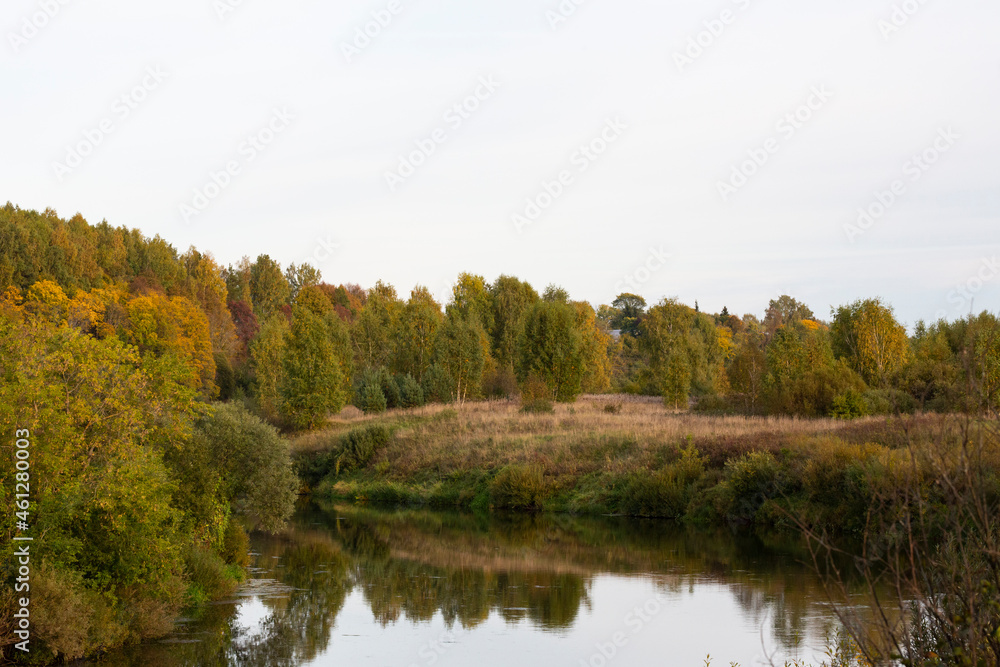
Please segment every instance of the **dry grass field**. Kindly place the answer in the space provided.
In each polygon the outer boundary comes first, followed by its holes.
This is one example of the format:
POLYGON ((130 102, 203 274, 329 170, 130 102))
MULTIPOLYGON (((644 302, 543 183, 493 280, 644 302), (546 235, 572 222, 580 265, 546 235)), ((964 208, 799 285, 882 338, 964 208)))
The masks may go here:
POLYGON ((928 440, 948 419, 933 415, 865 418, 853 421, 780 417, 715 416, 667 410, 657 398, 603 395, 581 397, 576 403, 556 405, 553 413, 525 413, 515 402, 480 402, 394 411, 366 416, 351 407, 332 419, 326 429, 297 437, 290 445, 306 485, 321 496, 372 502, 629 514, 680 518, 697 514, 708 520, 757 521, 766 502, 793 494, 804 500, 828 497, 825 513, 860 512, 875 487, 863 479, 884 479, 905 460, 907 442, 928 440))

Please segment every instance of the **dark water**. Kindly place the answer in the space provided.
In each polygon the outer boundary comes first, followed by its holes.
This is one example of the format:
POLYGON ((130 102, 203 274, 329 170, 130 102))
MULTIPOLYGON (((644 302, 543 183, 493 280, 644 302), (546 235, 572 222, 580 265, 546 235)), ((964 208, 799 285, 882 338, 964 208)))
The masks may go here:
POLYGON ((408 667, 502 665, 555 667, 671 665, 701 667, 709 653, 714 665, 755 664, 795 657, 819 664, 836 625, 821 580, 804 563, 810 559, 803 546, 790 539, 687 530, 668 523, 617 518, 493 517, 424 511, 380 511, 345 504, 300 510, 289 530, 279 536, 253 535, 253 578, 235 599, 210 606, 180 624, 172 637, 108 657, 100 665, 331 665, 408 667))

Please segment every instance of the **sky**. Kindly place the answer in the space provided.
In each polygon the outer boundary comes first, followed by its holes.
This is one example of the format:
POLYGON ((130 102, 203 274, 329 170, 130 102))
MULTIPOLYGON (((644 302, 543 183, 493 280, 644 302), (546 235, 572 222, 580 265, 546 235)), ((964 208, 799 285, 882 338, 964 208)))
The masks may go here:
POLYGON ((905 324, 1000 308, 1000 122, 1000 6, 993 0, 716 0, 479 0, 176 0, 154 3, 95 0, 6 0, 0 14, 0 202, 131 227, 165 239, 182 251, 193 245, 226 265, 265 253, 283 264, 312 262, 330 283, 393 283, 404 297, 419 283, 445 301, 459 272, 516 275, 541 289, 554 282, 579 300, 608 304, 620 291, 640 294, 651 304, 670 296, 706 311, 762 314, 770 300, 789 293, 827 319, 833 307, 877 295, 893 305, 905 324))

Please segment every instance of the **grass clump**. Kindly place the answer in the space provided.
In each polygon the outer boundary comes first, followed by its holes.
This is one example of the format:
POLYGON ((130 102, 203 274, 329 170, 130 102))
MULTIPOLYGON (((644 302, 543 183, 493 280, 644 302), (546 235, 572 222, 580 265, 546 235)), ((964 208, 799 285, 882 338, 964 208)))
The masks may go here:
POLYGON ((489 490, 490 502, 495 508, 535 511, 541 509, 543 502, 548 495, 542 468, 537 465, 515 464, 504 467, 499 471, 490 484, 489 490))

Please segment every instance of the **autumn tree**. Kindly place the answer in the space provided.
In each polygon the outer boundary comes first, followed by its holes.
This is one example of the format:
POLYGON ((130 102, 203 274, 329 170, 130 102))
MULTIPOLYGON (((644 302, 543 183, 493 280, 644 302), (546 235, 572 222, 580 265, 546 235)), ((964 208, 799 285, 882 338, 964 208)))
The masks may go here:
POLYGON ((612 338, 599 323, 595 312, 588 302, 573 302, 572 305, 576 312, 575 326, 580 333, 582 369, 582 392, 587 393, 603 393, 609 390, 611 385, 611 362, 610 351, 613 345, 612 338))
POLYGON ((411 293, 409 301, 401 309, 398 333, 395 343, 393 370, 400 374, 409 374, 419 382, 432 362, 434 354, 435 339, 444 319, 440 305, 435 301, 427 288, 418 285, 411 293))
POLYGON ((910 352, 905 328, 896 321, 892 309, 877 298, 857 301, 848 306, 843 306, 833 311, 834 320, 831 329, 834 354, 839 358, 844 358, 871 385, 882 387, 887 386, 891 378, 906 365, 910 352))
POLYGON ((267 254, 259 256, 250 268, 249 275, 250 293, 253 309, 259 320, 264 321, 290 301, 291 289, 278 263, 271 259, 267 254))
POLYGON ((286 268, 285 277, 290 289, 289 296, 290 301, 294 302, 303 288, 320 284, 321 280, 321 274, 319 270, 307 263, 303 263, 299 265, 292 263, 286 268))
POLYGON ((280 419, 282 402, 280 390, 284 383, 284 374, 283 355, 289 324, 284 315, 278 314, 273 316, 263 324, 258 335, 252 342, 250 346, 251 365, 256 389, 256 398, 260 412, 268 421, 276 422, 280 419))
POLYGON ((364 306, 351 326, 351 338, 354 348, 356 364, 359 369, 388 367, 392 362, 402 305, 394 288, 379 281, 369 292, 364 306))
MULTIPOLYGON (((452 311, 445 317, 435 340, 434 374, 443 373, 444 378, 433 378, 437 383, 447 378, 453 399, 460 403, 479 396, 486 359, 487 336, 480 323, 474 316, 466 317, 457 311, 452 311)), ((434 387, 430 387, 429 395, 434 398, 438 392, 434 387)))
POLYGON ((582 390, 582 376, 584 367, 583 340, 577 325, 577 313, 575 308, 569 304, 556 301, 539 301, 530 307, 525 316, 522 335, 519 343, 520 354, 517 372, 519 381, 526 383, 533 379, 537 379, 545 383, 552 398, 561 402, 573 402, 582 390))
POLYGON ((493 325, 490 335, 492 342, 493 356, 499 366, 513 368, 517 362, 517 347, 523 327, 525 314, 530 307, 539 300, 538 294, 527 282, 523 282, 514 277, 502 275, 490 286, 490 293, 493 315, 492 319, 493 325))
POLYGON ((292 322, 286 338, 282 356, 283 375, 279 385, 282 401, 282 413, 287 422, 298 429, 310 429, 320 425, 329 414, 337 412, 344 406, 347 396, 344 390, 344 370, 335 348, 326 321, 304 305, 297 304, 293 308, 292 322))

